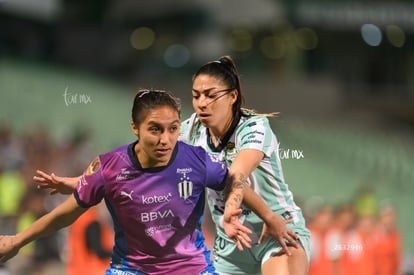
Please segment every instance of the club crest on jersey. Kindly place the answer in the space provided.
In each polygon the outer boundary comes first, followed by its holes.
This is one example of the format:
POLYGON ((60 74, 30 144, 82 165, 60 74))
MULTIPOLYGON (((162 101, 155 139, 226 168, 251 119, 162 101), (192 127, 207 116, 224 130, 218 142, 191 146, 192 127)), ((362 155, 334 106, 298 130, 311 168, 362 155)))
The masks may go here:
POLYGON ((228 142, 226 146, 228 150, 229 149, 234 149, 235 147, 235 143, 233 142, 228 142))
POLYGON ((99 157, 98 157, 93 161, 91 162, 86 171, 85 174, 88 175, 94 174, 97 170, 98 171, 101 165, 99 157))
POLYGON ((177 185, 180 197, 185 200, 191 196, 192 194, 193 188, 193 184, 188 175, 186 175, 192 172, 192 169, 190 168, 178 168, 177 171, 177 173, 182 174, 180 181, 177 185))
POLYGON ((227 160, 225 161, 231 160, 231 161, 235 159, 238 153, 238 151, 235 147, 234 145, 232 148, 228 147, 227 148, 224 153, 223 158, 223 160, 227 160))

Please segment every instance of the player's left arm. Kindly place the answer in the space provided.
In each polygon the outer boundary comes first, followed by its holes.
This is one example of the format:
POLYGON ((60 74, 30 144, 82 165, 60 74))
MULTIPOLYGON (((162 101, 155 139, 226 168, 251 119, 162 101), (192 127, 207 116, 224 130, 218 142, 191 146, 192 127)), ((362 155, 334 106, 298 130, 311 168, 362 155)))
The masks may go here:
MULTIPOLYGON (((230 238, 237 239, 242 239, 246 238, 245 233, 241 230, 233 230, 238 227, 239 221, 234 216, 234 212, 240 209, 242 203, 248 207, 253 211, 264 221, 266 228, 261 237, 261 241, 267 235, 273 236, 281 245, 288 255, 290 254, 289 250, 284 240, 285 239, 294 246, 298 246, 295 240, 297 238, 296 234, 286 227, 286 223, 291 221, 286 221, 271 210, 263 200, 248 184, 247 178, 259 165, 265 154, 257 149, 243 149, 238 154, 231 165, 229 171, 229 177, 232 181, 228 185, 223 224, 227 234, 230 238), (229 233, 226 228, 234 228, 229 233), (227 226, 232 223, 232 227, 227 226)), ((242 250, 240 243, 236 242, 238 248, 242 250)))

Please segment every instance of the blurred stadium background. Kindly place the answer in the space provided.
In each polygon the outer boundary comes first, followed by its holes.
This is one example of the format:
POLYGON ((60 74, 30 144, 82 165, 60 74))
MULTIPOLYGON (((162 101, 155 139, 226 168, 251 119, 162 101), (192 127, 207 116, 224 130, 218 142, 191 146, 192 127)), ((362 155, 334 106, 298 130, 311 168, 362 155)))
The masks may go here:
MULTIPOLYGON (((376 212, 381 203, 392 202, 398 210, 398 225, 403 235, 403 264, 406 274, 413 271, 414 246, 412 213, 414 185, 414 3, 410 1, 284 1, 268 0, 188 1, 131 1, 0 0, 0 139, 0 215, 2 219, 0 234, 5 234, 10 224, 19 224, 17 217, 29 208, 21 209, 29 199, 27 193, 35 184, 31 179, 37 167, 65 175, 78 175, 95 155, 134 139, 129 129, 131 101, 138 88, 154 88, 172 90, 183 102, 183 119, 191 113, 191 76, 200 65, 224 55, 231 55, 239 67, 247 106, 262 112, 280 111, 280 116, 271 120, 280 143, 286 179, 301 206, 310 214, 321 202, 336 205, 348 202, 360 202, 364 211, 376 212), (10 187, 16 180, 15 171, 23 175, 23 187, 10 187), (367 193, 371 199, 362 200, 367 193)), ((45 209, 31 212, 36 214, 54 207, 60 198, 42 195, 45 209)), ((62 261, 63 248, 43 253, 43 259, 48 263, 56 253, 57 262, 62 261)), ((62 243, 63 235, 54 240, 62 243)))

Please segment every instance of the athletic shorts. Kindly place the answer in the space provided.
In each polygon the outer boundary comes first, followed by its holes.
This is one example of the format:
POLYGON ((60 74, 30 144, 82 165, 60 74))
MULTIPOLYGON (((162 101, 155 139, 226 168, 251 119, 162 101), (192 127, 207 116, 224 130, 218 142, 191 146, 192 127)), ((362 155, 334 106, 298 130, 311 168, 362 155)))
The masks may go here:
MULTIPOLYGON (((132 268, 120 267, 122 268, 114 268, 114 267, 106 270, 105 275, 147 275, 147 274, 132 268)), ((210 265, 208 265, 203 271, 198 274, 199 275, 218 275, 220 274, 216 273, 214 266, 210 265)), ((179 271, 176 272, 179 273, 179 271)), ((193 275, 198 275, 196 274, 195 274, 193 275)))
MULTIPOLYGON (((273 238, 269 237, 261 244, 253 244, 251 249, 244 247, 243 251, 239 250, 233 241, 222 237, 216 234, 213 253, 215 267, 217 272, 222 275, 237 275, 235 274, 252 275, 261 274, 261 267, 264 262, 281 251, 282 249, 278 241, 273 238)), ((303 226, 296 225, 291 223, 286 225, 300 237, 298 241, 305 251, 309 262, 310 254, 310 234, 303 224, 303 226)))
POLYGON ((139 271, 135 269, 129 268, 110 268, 106 269, 105 275, 146 275, 148 274, 139 271))

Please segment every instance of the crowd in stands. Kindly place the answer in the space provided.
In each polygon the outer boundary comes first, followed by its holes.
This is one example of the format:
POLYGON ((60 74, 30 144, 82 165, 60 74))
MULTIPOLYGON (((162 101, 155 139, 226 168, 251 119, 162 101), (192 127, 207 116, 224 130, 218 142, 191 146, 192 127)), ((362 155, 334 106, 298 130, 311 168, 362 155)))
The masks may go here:
POLYGON ((390 202, 376 203, 375 195, 367 193, 361 193, 355 202, 342 204, 336 207, 323 203, 319 205, 308 219, 308 226, 311 231, 311 258, 309 275, 402 275, 402 236, 397 224, 397 210, 390 202))
MULTIPOLYGON (((39 217, 52 209, 67 197, 59 194, 51 196, 46 190, 38 190, 33 178, 37 169, 62 175, 75 176, 81 174, 95 155, 87 130, 78 128, 66 138, 56 141, 50 134, 50 130, 44 127, 38 126, 19 132, 3 121, 0 125, 0 235, 13 234, 24 229, 39 217)), ((0 274, 17 275, 45 274, 45 269, 52 262, 68 263, 72 256, 70 248, 75 244, 70 238, 69 230, 76 230, 76 222, 73 227, 48 237, 43 238, 23 248, 17 256, 5 266, 0 267, 0 274)), ((108 253, 102 253, 106 263, 110 261, 108 253)), ((98 215, 88 216, 91 221, 97 219, 98 215)), ((71 274, 68 265, 67 275, 71 274)), ((109 241, 113 242, 111 235, 109 241)), ((79 234, 77 238, 81 239, 79 234)))

